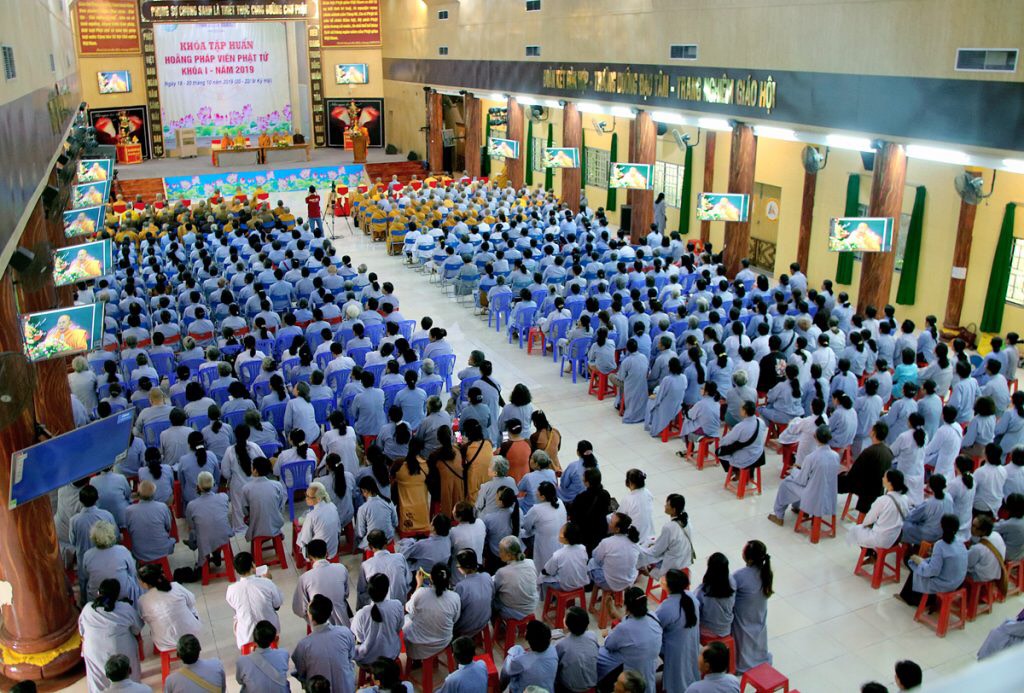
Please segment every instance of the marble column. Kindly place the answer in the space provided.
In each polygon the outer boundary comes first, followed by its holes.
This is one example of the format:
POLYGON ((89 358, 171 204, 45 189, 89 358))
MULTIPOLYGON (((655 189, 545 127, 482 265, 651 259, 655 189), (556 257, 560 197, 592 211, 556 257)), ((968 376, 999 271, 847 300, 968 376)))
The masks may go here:
MULTIPOLYGON (((753 192, 756 160, 757 140, 752 126, 745 124, 737 124, 732 131, 728 188, 728 193, 736 193, 752 196, 753 192)), ((724 236, 725 244, 723 260, 729 277, 733 276, 741 269, 741 261, 748 256, 750 233, 749 215, 748 220, 741 222, 726 222, 724 236)))
POLYGON ((805 275, 808 270, 809 255, 814 208, 816 194, 817 172, 809 172, 805 171, 802 193, 802 201, 800 222, 798 236, 797 261, 805 275))
MULTIPOLYGON (((633 127, 635 147, 630 163, 637 163, 654 165, 656 160, 657 142, 657 132, 656 125, 649 111, 641 110, 637 114, 633 122, 633 127)), ((628 197, 629 203, 632 207, 631 237, 634 243, 639 242, 648 235, 650 225, 653 221, 653 208, 654 194, 652 189, 645 190, 630 190, 628 197)))
MULTIPOLYGON (((579 150, 581 161, 584 154, 582 147, 582 120, 580 112, 575 103, 567 103, 563 110, 563 121, 562 146, 566 148, 575 148, 579 150)), ((574 212, 578 212, 580 207, 582 180, 582 168, 561 169, 561 197, 564 203, 574 212)))
MULTIPOLYGON (((904 146, 886 141, 876 152, 868 213, 868 217, 890 217, 894 219, 892 248, 896 248, 898 235, 901 231, 899 224, 906 181, 906 155, 904 146)), ((880 312, 889 301, 896 253, 890 252, 869 252, 863 254, 857 306, 857 311, 863 313, 867 306, 875 306, 880 312)))
POLYGON ((523 107, 519 105, 515 98, 510 96, 507 102, 507 138, 519 142, 520 156, 516 159, 505 159, 506 173, 513 187, 518 190, 524 185, 526 148, 530 143, 524 143, 524 116, 523 107))
MULTIPOLYGON (((708 130, 704 132, 705 144, 705 153, 703 183, 702 192, 714 192, 715 153, 716 149, 716 138, 717 132, 708 130)), ((705 221, 700 221, 700 238, 702 242, 707 243, 710 241, 710 234, 711 222, 705 221)))
MULTIPOLYGON (((952 273, 949 282, 946 309, 943 321, 943 327, 952 330, 959 329, 964 298, 977 206, 962 199, 960 207, 953 253, 952 273)), ((981 171, 968 169, 971 174, 977 176, 981 176, 981 171)))

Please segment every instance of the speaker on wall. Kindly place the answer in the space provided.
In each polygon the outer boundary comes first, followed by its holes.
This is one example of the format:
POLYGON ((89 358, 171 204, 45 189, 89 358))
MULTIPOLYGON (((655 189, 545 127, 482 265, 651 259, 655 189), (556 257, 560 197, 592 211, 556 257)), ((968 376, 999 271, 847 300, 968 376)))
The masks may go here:
POLYGON ((863 165, 866 171, 873 171, 873 169, 875 158, 875 154, 874 150, 869 152, 861 152, 861 156, 863 165))
POLYGON ((622 205, 620 209, 620 228, 627 232, 631 232, 632 205, 622 205))

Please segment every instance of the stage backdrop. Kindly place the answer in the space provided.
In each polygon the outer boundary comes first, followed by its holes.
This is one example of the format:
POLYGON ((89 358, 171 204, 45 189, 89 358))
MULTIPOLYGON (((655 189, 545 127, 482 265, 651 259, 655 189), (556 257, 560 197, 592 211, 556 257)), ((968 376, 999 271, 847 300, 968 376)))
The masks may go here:
MULTIPOLYGON (((353 188, 365 182, 363 165, 347 165, 264 171, 230 172, 190 176, 164 177, 165 193, 168 199, 205 199, 211 197, 215 189, 225 196, 234 195, 238 187, 247 195, 255 195, 261 191, 268 193, 305 191, 311 185, 316 186, 325 200, 332 183, 353 188)), ((272 205, 277 201, 269 198, 272 205)))
POLYGON ((174 147, 174 132, 181 128, 194 128, 201 144, 240 132, 250 136, 253 144, 262 131, 291 130, 292 112, 290 101, 288 60, 285 25, 279 22, 208 23, 156 24, 154 28, 164 135, 167 148, 174 147))

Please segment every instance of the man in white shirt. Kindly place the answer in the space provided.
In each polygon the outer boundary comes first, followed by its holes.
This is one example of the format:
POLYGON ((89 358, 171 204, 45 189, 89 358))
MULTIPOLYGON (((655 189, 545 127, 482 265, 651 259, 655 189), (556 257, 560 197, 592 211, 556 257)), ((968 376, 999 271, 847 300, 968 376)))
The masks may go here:
POLYGON ((237 646, 241 649, 244 645, 253 641, 253 631, 257 623, 266 620, 280 630, 280 621, 277 613, 283 602, 283 597, 278 587, 267 577, 265 567, 262 575, 256 574, 252 555, 247 552, 240 552, 234 556, 234 567, 238 577, 238 581, 228 586, 225 598, 234 611, 234 630, 237 646))
POLYGON ((1002 449, 996 444, 990 443, 985 446, 985 462, 974 472, 975 487, 976 491, 973 505, 975 513, 986 513, 994 517, 1003 503, 1003 488, 1005 484, 1007 473, 1006 467, 1002 465, 1002 449))

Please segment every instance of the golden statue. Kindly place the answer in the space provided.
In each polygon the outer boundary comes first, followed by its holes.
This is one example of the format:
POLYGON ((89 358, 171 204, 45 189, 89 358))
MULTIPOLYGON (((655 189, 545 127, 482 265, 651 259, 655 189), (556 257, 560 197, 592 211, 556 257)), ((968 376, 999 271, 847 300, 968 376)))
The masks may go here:
POLYGON ((126 144, 130 142, 131 137, 132 125, 126 111, 121 111, 118 116, 118 129, 117 142, 121 144, 126 144))

